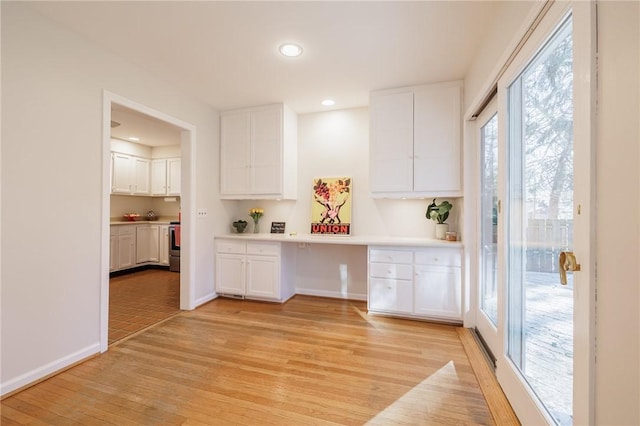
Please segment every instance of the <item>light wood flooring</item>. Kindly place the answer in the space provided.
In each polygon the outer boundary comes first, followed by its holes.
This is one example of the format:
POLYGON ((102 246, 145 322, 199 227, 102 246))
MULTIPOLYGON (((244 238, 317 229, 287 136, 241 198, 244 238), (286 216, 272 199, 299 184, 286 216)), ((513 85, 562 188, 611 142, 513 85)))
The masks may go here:
POLYGON ((366 315, 366 303, 298 296, 283 305, 219 298, 193 311, 182 313, 113 346, 107 352, 1 401, 2 425, 25 424, 211 425, 216 424, 252 425, 450 425, 495 424, 458 334, 462 329, 457 327, 366 315))
POLYGON ((179 306, 180 274, 164 270, 151 269, 110 278, 109 288, 109 320, 108 343, 111 344, 172 316, 180 312, 179 306))

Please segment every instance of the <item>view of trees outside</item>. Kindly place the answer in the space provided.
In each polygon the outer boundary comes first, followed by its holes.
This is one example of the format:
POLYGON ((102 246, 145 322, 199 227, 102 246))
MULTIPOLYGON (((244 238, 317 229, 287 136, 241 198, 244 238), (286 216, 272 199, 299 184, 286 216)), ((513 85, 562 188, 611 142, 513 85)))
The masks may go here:
POLYGON ((552 219, 572 219, 573 185, 573 167, 573 106, 572 37, 568 36, 555 41, 555 45, 532 65, 523 76, 524 128, 525 139, 527 180, 526 185, 528 189, 527 202, 532 208, 527 209, 531 218, 552 219))
POLYGON ((564 286, 559 283, 558 258, 560 251, 572 249, 573 211, 573 50, 570 21, 554 37, 521 76, 524 176, 526 211, 526 268, 524 272, 525 293, 524 304, 524 362, 521 366, 527 380, 559 425, 572 425, 573 347, 573 285, 564 286))

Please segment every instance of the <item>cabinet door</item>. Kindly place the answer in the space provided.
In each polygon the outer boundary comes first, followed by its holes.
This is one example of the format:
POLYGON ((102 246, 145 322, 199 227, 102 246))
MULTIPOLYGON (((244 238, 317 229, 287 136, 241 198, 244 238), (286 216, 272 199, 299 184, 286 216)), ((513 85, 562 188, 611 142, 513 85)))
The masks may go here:
POLYGON ((251 122, 251 115, 249 112, 225 113, 221 118, 221 151, 220 156, 221 178, 221 195, 228 195, 249 194, 250 187, 249 182, 250 152, 251 122))
POLYGON ((148 240, 148 261, 158 263, 160 259, 160 234, 159 229, 161 228, 157 225, 149 225, 148 240))
POLYGON ((279 258, 274 256, 247 256, 247 283, 246 292, 247 296, 252 296, 273 299, 279 299, 279 285, 280 279, 279 274, 280 270, 279 265, 280 265, 279 258))
POLYGON ((265 194, 278 194, 282 192, 282 139, 283 135, 282 128, 282 109, 278 106, 252 112, 251 125, 251 179, 251 193, 260 195, 265 194))
POLYGON ((169 233, 168 229, 169 229, 168 225, 160 225, 159 228, 159 263, 163 265, 169 265, 169 233))
POLYGON ((134 179, 132 189, 132 193, 136 195, 150 195, 150 160, 143 158, 133 158, 133 173, 134 179))
POLYGON ((245 295, 245 255, 225 254, 218 253, 216 256, 216 281, 215 285, 217 293, 237 295, 245 295))
POLYGON ((179 196, 181 193, 181 158, 173 158, 167 160, 167 174, 166 178, 168 187, 167 190, 167 195, 179 196))
POLYGON ((158 159, 151 162, 151 195, 167 195, 167 159, 158 159))
POLYGON ((112 228, 110 238, 110 263, 109 270, 112 271, 118 269, 118 240, 117 229, 115 232, 112 228))
POLYGON ((372 193, 397 192, 409 192, 413 190, 413 91, 400 93, 386 94, 375 94, 371 95, 370 120, 370 175, 371 189, 372 193))
POLYGON ((409 280, 399 280, 375 278, 369 278, 368 306, 370 310, 397 313, 411 314, 413 311, 413 282, 409 280))
POLYGON ((459 320, 461 316, 461 269, 457 267, 425 265, 415 265, 415 314, 459 320))
POLYGON ((123 228, 118 237, 118 269, 123 269, 135 266, 136 256, 136 235, 132 226, 128 226, 127 233, 122 234, 123 228))
POLYGON ((118 194, 130 194, 132 190, 132 183, 131 170, 132 158, 128 155, 117 153, 112 153, 111 188, 111 193, 118 194))
POLYGON ((457 83, 426 86, 415 90, 414 98, 414 190, 432 193, 461 191, 461 158, 460 154, 461 146, 461 85, 457 83))

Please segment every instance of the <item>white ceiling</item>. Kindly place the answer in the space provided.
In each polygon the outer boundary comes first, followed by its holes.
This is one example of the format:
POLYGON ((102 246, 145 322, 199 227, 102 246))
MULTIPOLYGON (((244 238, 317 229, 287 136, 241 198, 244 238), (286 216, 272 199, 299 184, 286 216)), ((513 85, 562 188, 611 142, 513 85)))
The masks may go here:
POLYGON ((488 28, 496 3, 485 1, 362 2, 328 1, 309 2, 179 1, 76 1, 64 2, 47 1, 30 3, 32 8, 91 39, 99 45, 153 73, 164 80, 220 110, 285 101, 295 112, 304 113, 326 110, 319 103, 326 98, 336 99, 334 110, 368 105, 368 95, 371 90, 464 78, 479 44, 488 28), (276 50, 281 43, 294 41, 302 45, 304 52, 300 58, 284 58, 276 50))
POLYGON ((112 104, 111 115, 112 124, 111 133, 111 137, 123 140, 131 141, 130 137, 135 137, 140 140, 133 142, 154 147, 158 146, 179 145, 181 142, 181 129, 173 125, 142 113, 116 104, 112 104), (114 127, 114 121, 118 125, 114 127))

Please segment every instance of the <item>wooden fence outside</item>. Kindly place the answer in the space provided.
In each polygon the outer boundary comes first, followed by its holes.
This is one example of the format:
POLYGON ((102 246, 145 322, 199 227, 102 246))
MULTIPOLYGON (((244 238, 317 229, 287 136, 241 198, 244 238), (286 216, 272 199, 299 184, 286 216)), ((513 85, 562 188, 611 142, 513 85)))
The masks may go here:
POLYGON ((573 219, 529 219, 527 231, 527 271, 538 272, 558 272, 558 257, 560 252, 571 249, 569 242, 573 240, 573 219))

